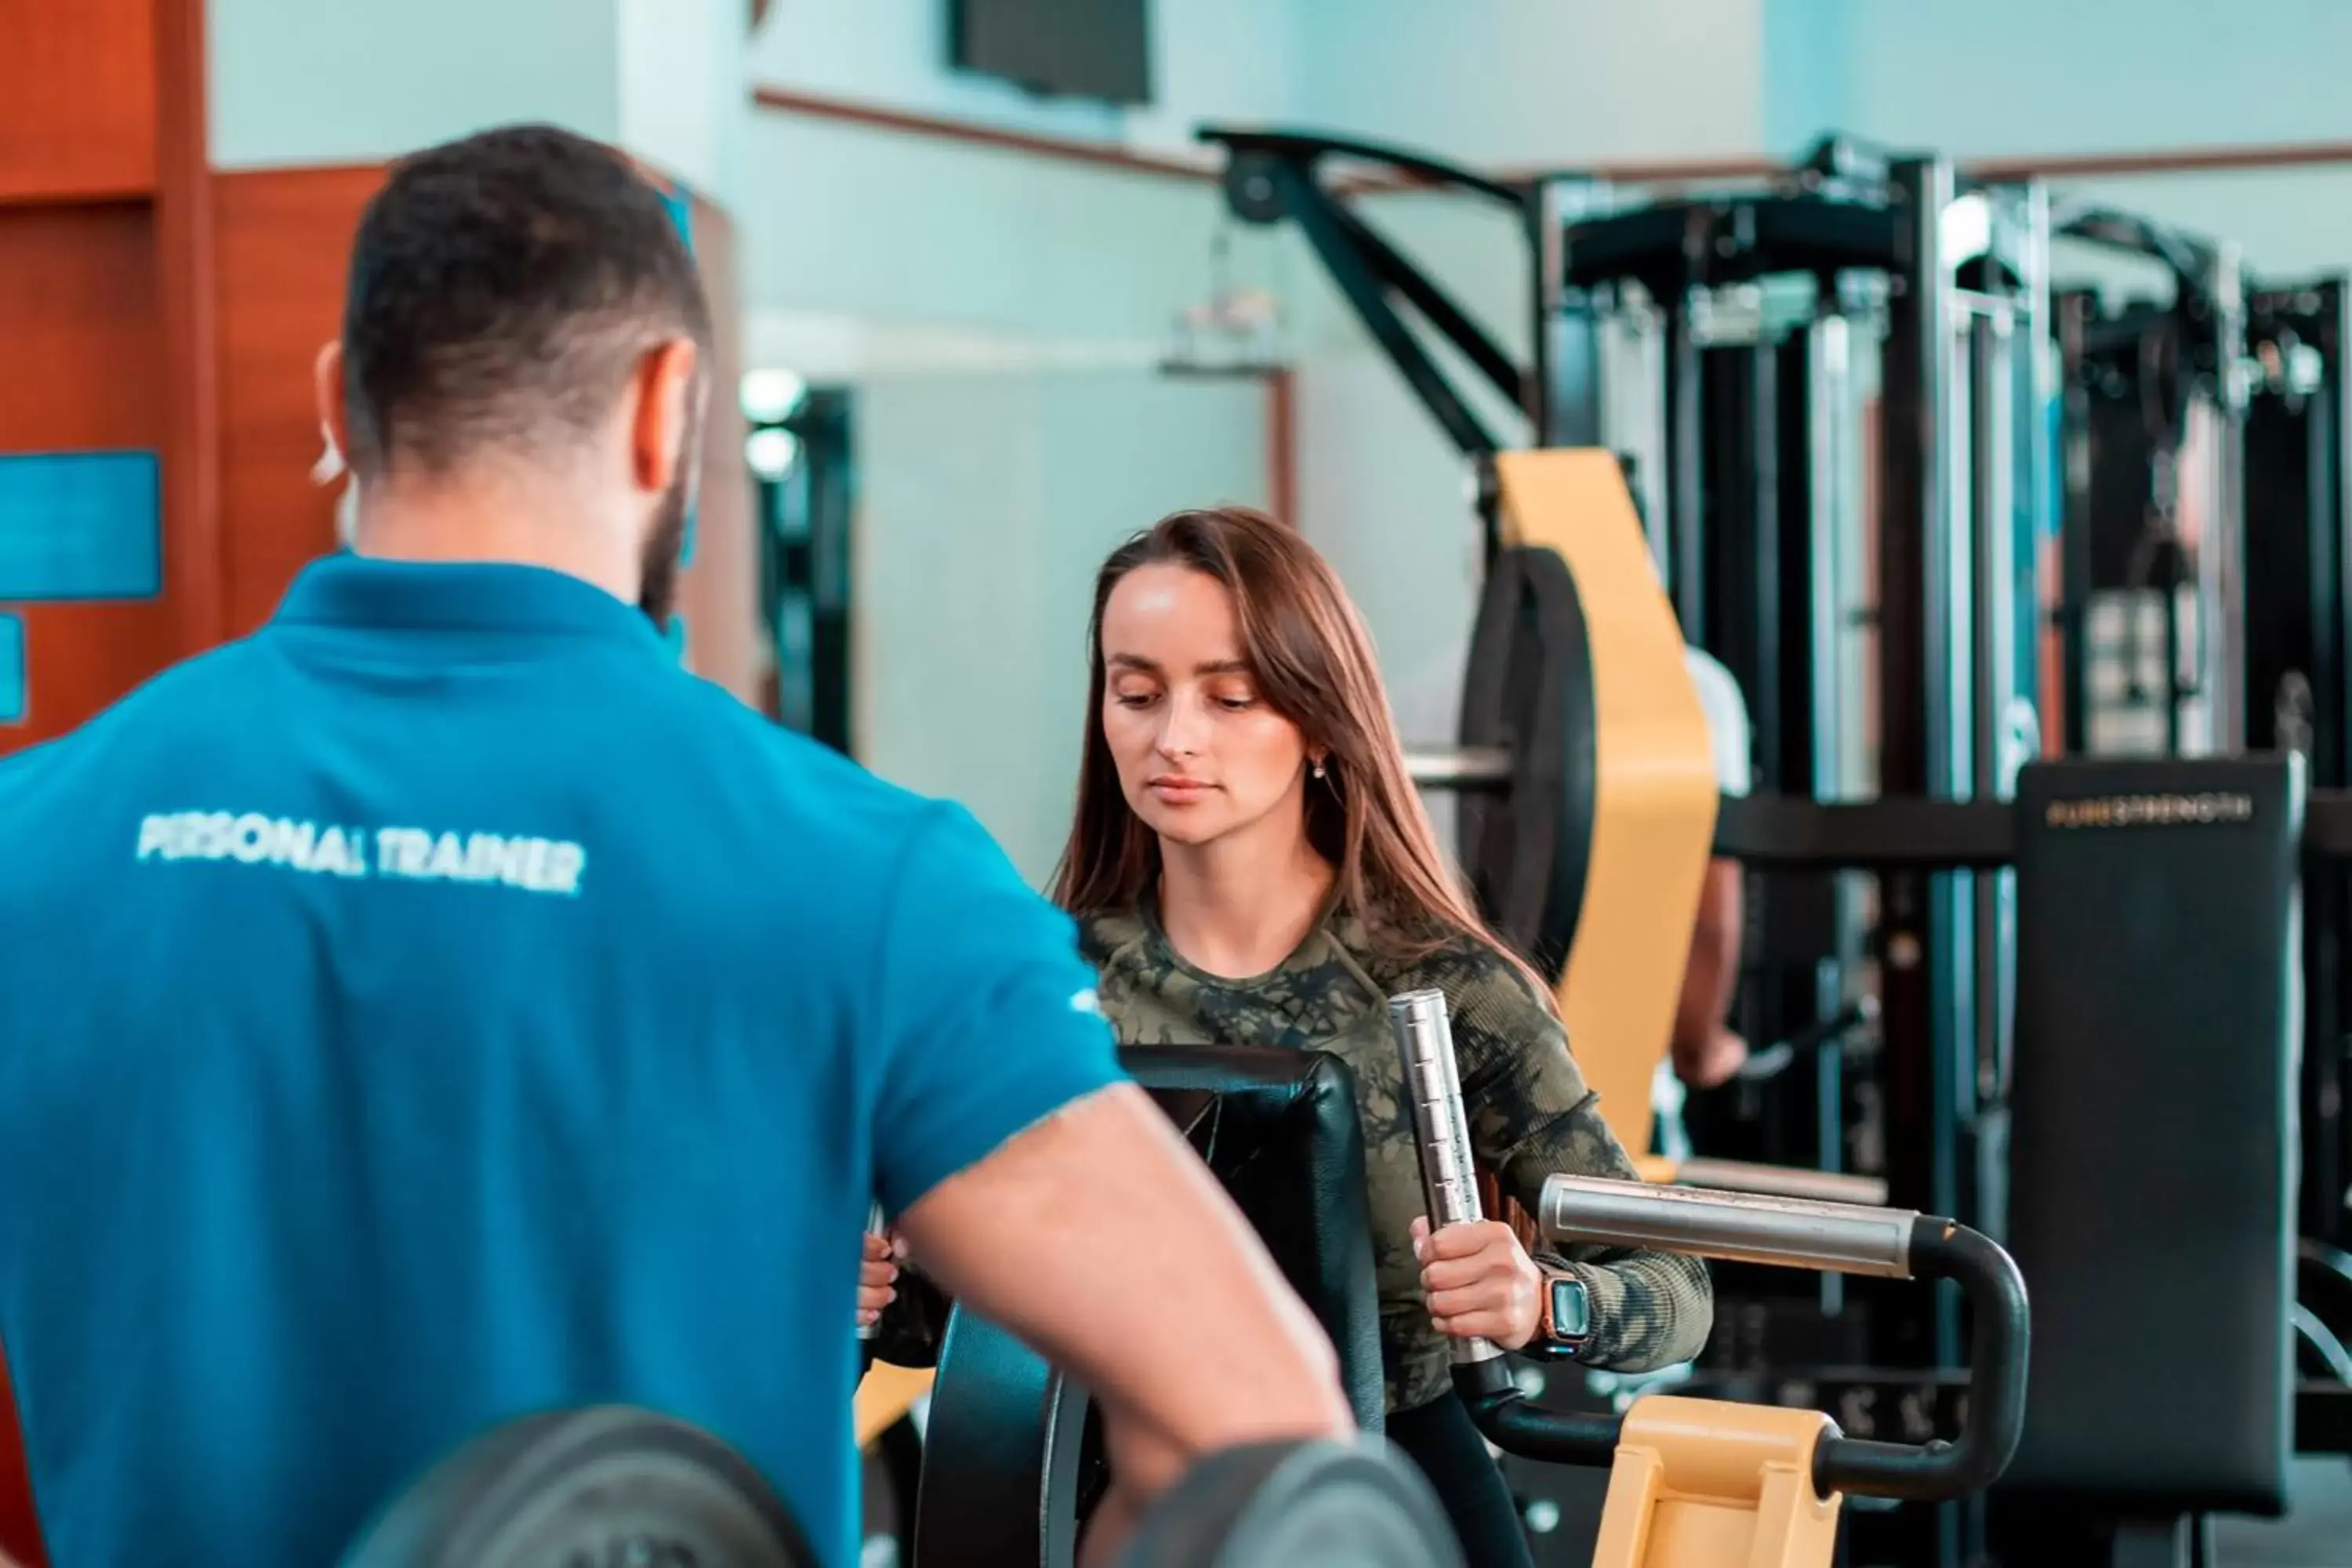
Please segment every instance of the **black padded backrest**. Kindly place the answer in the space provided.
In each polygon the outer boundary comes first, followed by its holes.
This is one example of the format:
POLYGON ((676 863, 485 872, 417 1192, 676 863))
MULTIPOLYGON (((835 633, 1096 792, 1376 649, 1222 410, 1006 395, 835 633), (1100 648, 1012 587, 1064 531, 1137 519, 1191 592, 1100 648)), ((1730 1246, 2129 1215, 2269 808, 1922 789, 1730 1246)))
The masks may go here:
MULTIPOLYGON (((1330 1336, 1355 1419, 1368 1432, 1383 1431, 1384 1397, 1361 1135, 1352 1076, 1339 1059, 1320 1052, 1247 1047, 1149 1047, 1124 1049, 1122 1063, 1182 1131, 1257 1231, 1286 1279, 1330 1336)), ((1105 1473, 1086 1396, 1013 1336, 988 1321, 958 1310, 948 1322, 933 1389, 914 1536, 915 1560, 936 1568, 1000 1568, 1021 1563, 1068 1564, 1078 1521, 1097 1498, 1105 1473)))
POLYGON ((2032 1301, 2031 1373, 2023 1442, 2008 1475, 2011 1489, 2067 1498, 2111 1512, 2283 1511, 2291 1437, 2295 1061, 2300 1025, 2296 898, 2303 793, 2300 769, 2281 757, 2219 760, 2081 761, 2029 765, 2019 781, 2019 963, 2009 1238, 2032 1301))
POLYGON ((1122 1066, 1189 1131, 1209 1166, 1258 1232, 1285 1277, 1323 1326, 1339 1355, 1343 1384, 1360 1427, 1382 1430, 1384 1398, 1374 1266, 1365 1192, 1364 1150, 1352 1075, 1339 1059, 1326 1053, 1284 1048, 1152 1046, 1122 1050, 1122 1066))

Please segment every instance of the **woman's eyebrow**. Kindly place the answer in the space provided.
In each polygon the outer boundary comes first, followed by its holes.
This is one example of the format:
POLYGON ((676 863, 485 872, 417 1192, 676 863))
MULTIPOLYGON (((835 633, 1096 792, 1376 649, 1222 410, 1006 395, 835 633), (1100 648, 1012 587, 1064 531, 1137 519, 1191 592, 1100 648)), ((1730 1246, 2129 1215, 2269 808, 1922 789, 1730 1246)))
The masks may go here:
MULTIPOLYGON (((1106 657, 1106 664, 1112 668, 1152 674, 1164 673, 1159 664, 1144 656, 1124 652, 1114 652, 1106 657)), ((1235 658, 1204 662, 1193 666, 1192 674, 1199 676, 1250 673, 1250 668, 1246 659, 1235 658)))

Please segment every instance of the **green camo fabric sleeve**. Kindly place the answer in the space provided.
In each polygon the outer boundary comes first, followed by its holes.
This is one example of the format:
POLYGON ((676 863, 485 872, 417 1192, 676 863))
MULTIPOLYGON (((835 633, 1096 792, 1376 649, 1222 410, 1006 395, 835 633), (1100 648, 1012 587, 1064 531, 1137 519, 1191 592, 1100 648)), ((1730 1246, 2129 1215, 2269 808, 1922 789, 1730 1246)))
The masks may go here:
MULTIPOLYGON (((1382 1345, 1391 1410, 1415 1409, 1450 1388, 1448 1349, 1428 1317, 1409 1230, 1424 1208, 1416 1140, 1384 998, 1405 990, 1434 985, 1447 995, 1477 1154, 1532 1211, 1545 1176, 1559 1172, 1631 1177, 1633 1166, 1598 1113, 1597 1103, 1571 1058, 1561 1026, 1529 984, 1491 947, 1463 938, 1415 961, 1384 961, 1357 920, 1335 916, 1274 972, 1244 980, 1218 979, 1187 966, 1148 918, 1131 911, 1083 921, 1083 946, 1100 972, 1102 1002, 1125 1046, 1216 1044, 1323 1050, 1345 1062, 1353 1077, 1365 1138, 1368 1208, 1380 1294, 1382 1345)), ((1586 1248, 1546 1262, 1573 1270, 1588 1287, 1596 1333, 1580 1361, 1613 1370, 1649 1371, 1691 1358, 1711 1331, 1712 1292, 1703 1264, 1678 1256, 1641 1250, 1586 1248)))

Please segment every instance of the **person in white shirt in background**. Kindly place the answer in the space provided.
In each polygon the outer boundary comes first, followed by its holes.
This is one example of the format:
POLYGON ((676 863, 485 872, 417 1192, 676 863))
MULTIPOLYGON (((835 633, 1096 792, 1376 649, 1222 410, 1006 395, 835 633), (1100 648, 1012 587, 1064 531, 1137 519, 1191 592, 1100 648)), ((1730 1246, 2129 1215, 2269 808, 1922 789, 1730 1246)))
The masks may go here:
MULTIPOLYGON (((1711 858, 1705 875, 1667 1058, 1661 1062, 1654 1085, 1653 1105, 1661 1123, 1660 1152, 1678 1161, 1691 1154, 1680 1119, 1686 1088, 1714 1088, 1730 1079, 1748 1058, 1749 1046, 1727 1022, 1738 979, 1744 933, 1743 872, 1736 859, 1711 858)), ((1751 770, 1751 729, 1747 706, 1736 679, 1723 665, 1697 647, 1685 647, 1685 664, 1706 720, 1719 792, 1726 797, 1742 797, 1748 792, 1751 770)))

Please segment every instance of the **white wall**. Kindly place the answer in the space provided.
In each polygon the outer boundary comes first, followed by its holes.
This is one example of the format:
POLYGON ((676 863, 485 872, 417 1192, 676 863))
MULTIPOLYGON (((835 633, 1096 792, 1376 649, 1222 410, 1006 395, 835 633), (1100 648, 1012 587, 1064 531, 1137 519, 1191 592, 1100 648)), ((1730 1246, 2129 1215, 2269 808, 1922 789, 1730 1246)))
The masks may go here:
POLYGON ((1194 149, 1193 127, 1204 119, 1259 120, 1288 113, 1295 100, 1297 20, 1309 9, 1305 0, 1160 0, 1151 6, 1152 104, 1133 109, 1036 97, 1010 83, 950 68, 945 0, 791 0, 776 5, 754 48, 752 69, 757 80, 780 88, 1003 128, 1162 149, 1194 149))
POLYGON ((725 205, 737 199, 747 120, 745 9, 740 0, 408 0, 394 5, 308 0, 207 0, 209 125, 213 164, 226 169, 381 161, 505 122, 546 121, 624 146, 725 205))
POLYGON ((1762 0, 1343 0, 1338 4, 1300 5, 1299 118, 1315 124, 1477 162, 1547 165, 1594 159, 1724 154, 1754 151, 1763 132, 1762 0))
MULTIPOLYGON (((753 309, 1111 342, 1155 359, 1178 309, 1208 294, 1212 235, 1227 221, 1213 184, 1055 162, 1001 150, 782 113, 759 112, 749 131, 750 179, 737 214, 747 253, 746 301, 753 309)), ((1267 280, 1279 240, 1255 230, 1234 236, 1236 273, 1267 280)))
POLYGON ((861 388, 855 419, 862 498, 855 522, 855 721, 862 760, 885 777, 968 805, 1034 884, 1047 878, 1066 835, 1086 712, 1085 632, 1094 573, 1116 543, 1172 509, 1223 501, 1266 504, 1263 400, 1251 384, 1177 381, 1134 371, 882 377, 861 388))
POLYGON ((725 207, 740 199, 744 141, 751 118, 745 7, 740 0, 617 0, 620 142, 725 207))
POLYGON ((227 168, 379 160, 507 121, 541 119, 610 140, 621 132, 614 0, 406 0, 397 5, 327 4, 320 0, 208 0, 210 148, 215 166, 227 168))

